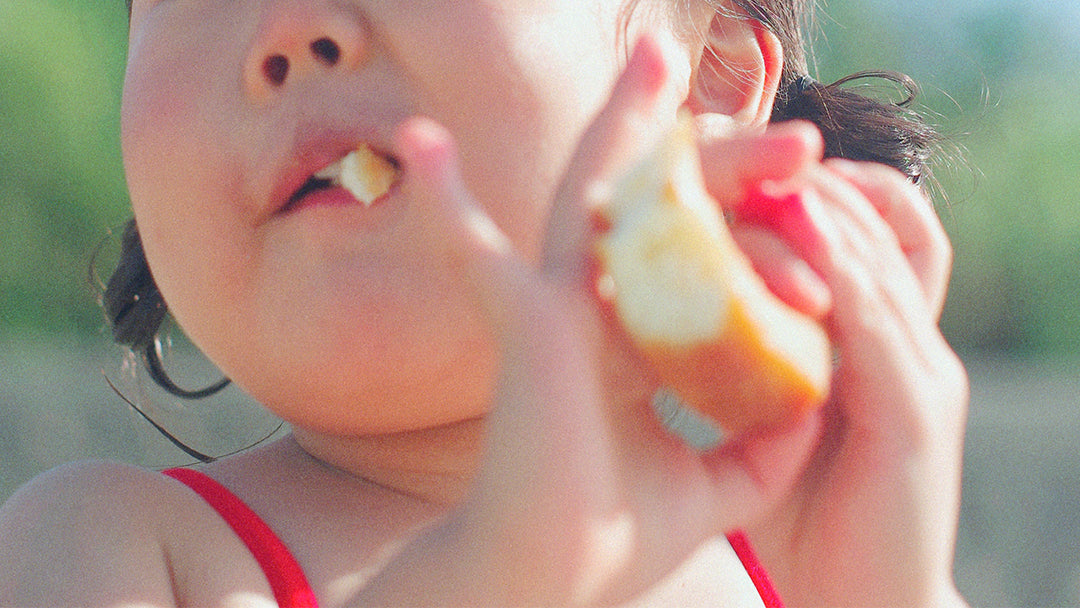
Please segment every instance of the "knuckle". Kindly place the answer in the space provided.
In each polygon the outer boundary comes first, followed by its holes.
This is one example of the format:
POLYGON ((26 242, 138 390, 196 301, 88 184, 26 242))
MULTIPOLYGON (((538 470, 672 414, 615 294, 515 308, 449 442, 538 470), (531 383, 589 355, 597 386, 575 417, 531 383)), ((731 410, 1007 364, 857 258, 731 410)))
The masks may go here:
POLYGON ((924 406, 917 410, 913 422, 914 439, 923 446, 953 444, 958 436, 962 436, 966 424, 970 386, 966 368, 958 356, 947 345, 941 344, 938 355, 930 360, 931 368, 926 373, 919 401, 924 406))
POLYGON ((955 418, 954 423, 958 429, 962 429, 966 421, 967 410, 970 397, 970 379, 965 364, 955 352, 946 347, 946 352, 942 366, 942 382, 946 389, 946 402, 953 405, 951 412, 955 418))
POLYGON ((896 168, 885 164, 867 161, 862 161, 857 164, 865 173, 867 177, 879 181, 892 187, 912 192, 920 193, 919 188, 902 172, 896 168))

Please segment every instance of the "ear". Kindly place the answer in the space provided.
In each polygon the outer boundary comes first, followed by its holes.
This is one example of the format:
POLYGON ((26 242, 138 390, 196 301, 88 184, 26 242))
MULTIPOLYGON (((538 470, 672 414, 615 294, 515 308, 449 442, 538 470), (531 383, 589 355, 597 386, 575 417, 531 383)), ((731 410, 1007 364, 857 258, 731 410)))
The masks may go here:
POLYGON ((730 13, 713 13, 690 85, 690 92, 686 104, 695 115, 708 114, 719 114, 731 121, 744 126, 764 126, 769 120, 779 85, 783 66, 783 50, 778 38, 758 21, 730 13))

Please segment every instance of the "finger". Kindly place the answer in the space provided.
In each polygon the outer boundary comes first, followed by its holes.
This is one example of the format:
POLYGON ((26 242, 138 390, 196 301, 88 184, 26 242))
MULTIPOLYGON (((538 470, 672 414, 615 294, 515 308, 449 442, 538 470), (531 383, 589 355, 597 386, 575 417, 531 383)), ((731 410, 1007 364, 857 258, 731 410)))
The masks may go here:
MULTIPOLYGON (((797 185, 775 184, 775 192, 766 192, 764 187, 757 188, 744 202, 737 218, 754 226, 761 226, 777 235, 824 283, 832 298, 832 316, 846 314, 852 303, 875 289, 875 279, 903 270, 907 263, 894 244, 891 249, 895 252, 887 263, 889 239, 896 240, 879 218, 873 230, 866 229, 866 220, 857 221, 850 216, 857 204, 839 199, 860 195, 852 188, 844 188, 829 184, 829 177, 816 169, 799 178, 797 185), (845 310, 836 310, 842 303, 845 310)), ((873 211, 863 209, 861 215, 873 215, 873 211)))
MULTIPOLYGON (((721 206, 737 209, 750 191, 762 182, 788 180, 807 170, 821 159, 824 147, 822 136, 815 126, 805 121, 789 121, 770 126, 762 133, 734 133, 704 127, 700 139, 702 169, 708 190, 721 206)), ((699 120, 699 124, 707 125, 708 121, 699 120)))
POLYGON ((395 136, 395 152, 404 164, 404 181, 402 185, 426 228, 423 238, 441 245, 464 281, 472 288, 481 309, 485 311, 493 325, 503 333, 510 321, 506 313, 517 309, 510 304, 521 299, 529 269, 506 236, 473 199, 461 176, 456 146, 451 135, 439 123, 423 117, 415 117, 403 122, 395 136))
POLYGON ((940 314, 945 300, 952 261, 952 248, 943 226, 932 205, 920 189, 899 172, 888 167, 871 163, 855 163, 850 161, 830 160, 828 166, 849 181, 872 203, 880 215, 896 234, 901 247, 917 275, 936 319, 940 314))
POLYGON ((806 256, 807 262, 825 281, 833 297, 833 306, 827 321, 830 337, 840 354, 840 365, 833 388, 834 397, 844 405, 845 414, 854 432, 873 433, 898 445, 899 440, 917 436, 921 414, 917 410, 919 386, 937 373, 935 369, 944 345, 918 281, 895 241, 895 236, 879 217, 876 228, 865 216, 875 216, 873 209, 857 211, 861 206, 870 206, 860 195, 822 173, 803 197, 809 229, 815 230, 820 246, 806 256))
POLYGON ((754 225, 738 224, 732 226, 732 234, 737 244, 750 260, 756 273, 763 279, 770 291, 790 306, 811 317, 820 319, 825 316, 831 306, 831 294, 823 281, 802 258, 798 257, 792 250, 775 232, 754 225))
POLYGON ((538 518, 548 509, 568 515, 565 505, 573 499, 584 509, 590 499, 605 500, 607 495, 595 471, 608 469, 604 422, 596 406, 600 398, 588 343, 592 326, 576 316, 576 310, 565 298, 541 281, 469 194, 461 178, 454 141, 443 127, 423 117, 406 120, 396 135, 396 152, 406 168, 404 187, 428 230, 424 237, 438 240, 493 322, 500 343, 503 362, 495 390, 493 407, 488 416, 487 454, 472 501, 485 513, 498 512, 499 519, 506 516, 502 509, 521 510, 527 506, 538 518))
POLYGON ((917 324, 929 318, 936 318, 934 307, 927 298, 916 268, 912 264, 899 235, 862 191, 844 177, 833 171, 830 165, 812 174, 812 182, 833 219, 834 225, 839 229, 840 245, 845 251, 839 267, 869 275, 872 284, 899 307, 898 311, 907 322, 917 324))
POLYGON ((896 236, 855 190, 819 172, 813 181, 813 188, 804 197, 807 222, 816 233, 818 247, 804 251, 808 264, 824 279, 833 295, 832 323, 848 331, 841 331, 840 341, 847 337, 857 344, 862 330, 884 329, 883 320, 899 319, 906 325, 919 325, 928 318, 926 303, 914 274, 900 248, 896 236))
POLYGON ((609 197, 614 182, 643 151, 654 145, 667 127, 656 110, 669 82, 668 61, 657 41, 647 36, 638 41, 627 66, 614 86, 609 100, 585 133, 570 163, 568 171, 555 196, 545 241, 543 266, 548 273, 581 282, 586 276, 586 256, 590 235, 590 222, 596 208, 609 197))

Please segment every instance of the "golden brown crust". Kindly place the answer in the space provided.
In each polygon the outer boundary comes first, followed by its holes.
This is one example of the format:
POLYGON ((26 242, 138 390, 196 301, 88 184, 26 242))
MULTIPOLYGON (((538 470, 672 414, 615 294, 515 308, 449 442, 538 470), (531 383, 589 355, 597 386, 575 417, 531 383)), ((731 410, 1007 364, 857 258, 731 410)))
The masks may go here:
POLYGON ((658 376, 688 404, 718 423, 727 433, 738 434, 756 427, 780 424, 818 407, 826 397, 831 369, 829 339, 818 322, 798 312, 771 293, 735 242, 703 183, 692 132, 686 120, 622 181, 604 215, 608 226, 598 240, 596 250, 599 277, 613 314, 658 376))

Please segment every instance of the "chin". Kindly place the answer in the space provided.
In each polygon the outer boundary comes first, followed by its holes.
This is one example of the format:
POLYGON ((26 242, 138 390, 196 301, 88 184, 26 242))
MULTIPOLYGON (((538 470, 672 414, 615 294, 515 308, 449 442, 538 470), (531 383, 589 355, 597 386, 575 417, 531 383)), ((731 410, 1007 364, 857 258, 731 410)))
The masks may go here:
POLYGON ((325 434, 355 435, 394 433, 444 425, 485 415, 491 400, 496 358, 493 343, 482 332, 448 332, 445 327, 456 327, 460 329, 468 325, 445 325, 439 334, 424 335, 404 327, 400 332, 379 330, 367 325, 339 326, 318 336, 279 339, 276 345, 264 350, 263 357, 246 357, 229 376, 275 414, 294 426, 325 434))

